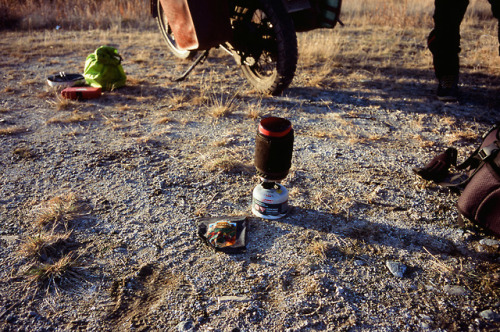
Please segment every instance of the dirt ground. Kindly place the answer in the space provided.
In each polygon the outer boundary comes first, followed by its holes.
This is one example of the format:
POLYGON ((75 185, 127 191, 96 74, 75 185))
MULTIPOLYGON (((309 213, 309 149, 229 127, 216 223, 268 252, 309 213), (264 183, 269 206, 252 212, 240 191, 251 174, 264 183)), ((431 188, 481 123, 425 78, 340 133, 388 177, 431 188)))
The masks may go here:
POLYGON ((170 56, 157 31, 60 31, 2 32, 0 57, 0 226, 0 327, 5 331, 136 331, 339 331, 495 331, 500 327, 500 281, 499 240, 468 224, 463 228, 457 224, 456 195, 418 178, 410 171, 451 145, 458 148, 461 161, 480 143, 480 135, 500 117, 500 56, 486 67, 473 63, 481 56, 492 55, 493 41, 476 53, 484 31, 471 31, 461 53, 464 60, 460 103, 441 103, 434 98, 435 83, 423 30, 360 29, 346 27, 299 35, 299 65, 292 86, 280 97, 261 96, 249 87, 229 55, 216 51, 181 84, 170 81, 190 64, 170 56), (264 220, 253 216, 250 207, 253 188, 259 183, 253 164, 256 129, 262 116, 283 116, 291 121, 296 133, 291 171, 282 183, 290 190, 291 213, 281 220, 264 220), (67 101, 46 84, 46 76, 62 71, 81 73, 87 55, 101 45, 115 45, 124 58, 123 66, 128 78, 127 86, 88 101, 67 101), (247 251, 234 255, 214 252, 197 238, 196 227, 199 217, 247 216, 250 222, 247 251), (314 52, 314 40, 337 49, 314 52))

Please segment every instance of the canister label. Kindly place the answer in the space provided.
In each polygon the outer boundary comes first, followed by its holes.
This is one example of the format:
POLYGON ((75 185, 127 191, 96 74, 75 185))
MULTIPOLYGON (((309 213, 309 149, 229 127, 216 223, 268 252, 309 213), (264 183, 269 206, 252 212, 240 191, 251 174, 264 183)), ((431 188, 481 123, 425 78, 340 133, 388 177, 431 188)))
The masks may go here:
POLYGON ((256 211, 263 215, 268 216, 280 216, 286 214, 288 210, 288 201, 284 201, 284 202, 278 204, 274 204, 263 202, 258 200, 254 197, 252 201, 252 208, 256 211))

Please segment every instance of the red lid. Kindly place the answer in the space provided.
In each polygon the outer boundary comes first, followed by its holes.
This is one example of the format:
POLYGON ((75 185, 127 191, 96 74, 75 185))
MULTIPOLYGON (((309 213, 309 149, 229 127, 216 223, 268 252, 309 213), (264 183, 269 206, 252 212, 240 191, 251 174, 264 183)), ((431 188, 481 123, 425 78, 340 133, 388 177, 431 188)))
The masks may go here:
POLYGON ((292 127, 291 122, 286 119, 278 117, 268 117, 261 120, 259 124, 259 133, 266 136, 273 137, 282 137, 286 135, 291 131, 292 127))
POLYGON ((97 98, 101 95, 102 91, 103 90, 99 87, 100 88, 94 87, 69 87, 61 91, 61 93, 64 98, 71 99, 90 99, 97 98))

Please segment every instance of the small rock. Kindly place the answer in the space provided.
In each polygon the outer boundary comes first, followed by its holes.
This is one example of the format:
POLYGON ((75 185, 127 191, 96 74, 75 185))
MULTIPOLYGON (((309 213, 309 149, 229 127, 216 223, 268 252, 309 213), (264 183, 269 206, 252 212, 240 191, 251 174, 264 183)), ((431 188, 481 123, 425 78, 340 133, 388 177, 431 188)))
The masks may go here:
POLYGON ((159 180, 158 183, 159 190, 160 189, 167 189, 168 186, 166 181, 162 179, 163 180, 159 180))
POLYGON ((19 236, 15 235, 2 235, 1 237, 0 235, 0 240, 2 240, 10 244, 17 242, 19 240, 19 236))
POLYGON ((188 320, 187 321, 183 321, 176 325, 175 329, 180 332, 188 332, 193 331, 193 326, 192 321, 188 320))
POLYGON ((498 247, 500 246, 500 242, 499 240, 491 239, 481 239, 479 242, 481 245, 491 247, 498 247))
POLYGON ((405 272, 407 268, 404 264, 398 262, 392 261, 386 261, 386 265, 390 272, 395 276, 401 278, 403 278, 405 272))
POLYGON ((361 266, 365 265, 365 262, 361 260, 355 260, 354 263, 356 266, 361 266))
POLYGON ((467 292, 465 288, 461 286, 453 285, 446 285, 445 287, 444 285, 444 290, 447 294, 457 296, 463 296, 467 295, 467 292))
POLYGON ((421 319, 427 321, 431 322, 432 320, 430 316, 423 314, 421 314, 419 315, 421 319))
POLYGON ((481 312, 479 314, 482 318, 490 321, 494 321, 496 322, 500 321, 500 315, 491 310, 485 310, 481 312))
POLYGON ((431 327, 429 323, 427 322, 420 322, 420 328, 423 330, 427 330, 431 329, 431 327))

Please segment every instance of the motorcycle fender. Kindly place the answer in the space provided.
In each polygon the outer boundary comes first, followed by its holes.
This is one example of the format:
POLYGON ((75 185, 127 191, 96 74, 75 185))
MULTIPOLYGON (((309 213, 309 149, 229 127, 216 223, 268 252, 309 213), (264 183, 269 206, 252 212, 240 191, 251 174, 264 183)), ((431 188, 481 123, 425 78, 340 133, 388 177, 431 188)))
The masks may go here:
POLYGON ((190 10, 188 5, 187 0, 160 0, 162 6, 175 39, 178 48, 184 50, 194 50, 198 48, 199 44, 190 10))

